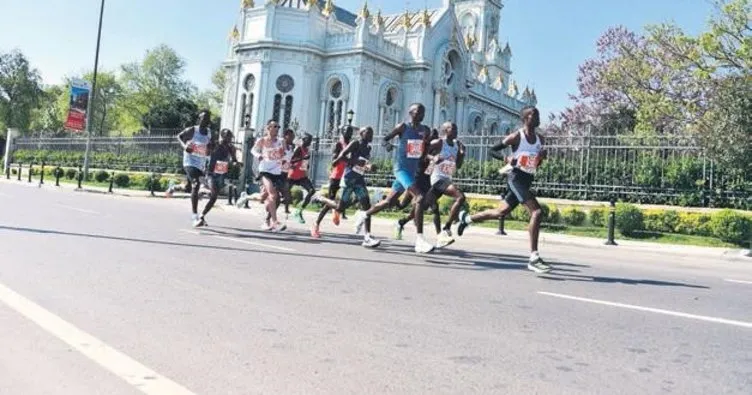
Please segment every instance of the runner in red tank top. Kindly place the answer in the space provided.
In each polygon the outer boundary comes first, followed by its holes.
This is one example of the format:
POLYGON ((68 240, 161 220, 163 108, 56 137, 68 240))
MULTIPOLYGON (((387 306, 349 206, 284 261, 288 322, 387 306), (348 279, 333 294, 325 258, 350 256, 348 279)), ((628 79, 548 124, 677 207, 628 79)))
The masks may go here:
POLYGON ((308 172, 310 156, 310 147, 313 138, 311 134, 305 132, 300 145, 295 148, 291 161, 291 168, 288 173, 288 180, 290 187, 298 186, 306 190, 306 195, 296 210, 293 215, 300 224, 306 224, 302 214, 303 210, 307 207, 315 193, 314 185, 308 176, 308 172))
MULTIPOLYGON (((334 144, 332 157, 333 163, 327 195, 326 197, 331 200, 335 200, 340 187, 341 180, 344 175, 344 171, 347 164, 345 160, 337 160, 338 156, 350 142, 354 131, 354 127, 348 126, 343 132, 339 141, 334 144)), ((319 227, 325 216, 330 210, 328 206, 323 206, 311 231, 313 237, 319 234, 319 227)), ((345 219, 344 213, 335 212, 333 220, 336 226, 340 221, 340 216, 345 219)))

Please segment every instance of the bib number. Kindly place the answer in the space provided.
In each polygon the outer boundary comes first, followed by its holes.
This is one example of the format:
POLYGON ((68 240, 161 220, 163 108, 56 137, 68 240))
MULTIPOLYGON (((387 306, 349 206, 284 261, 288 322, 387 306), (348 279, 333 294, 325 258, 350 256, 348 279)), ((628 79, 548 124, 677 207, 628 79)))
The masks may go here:
POLYGON ((191 154, 200 157, 204 157, 208 156, 208 146, 205 144, 194 143, 196 142, 192 143, 191 144, 192 151, 191 154))
POLYGON ((524 171, 531 174, 535 174, 537 170, 540 160, 539 156, 535 155, 521 155, 517 161, 519 168, 524 171))
POLYGON ((282 149, 278 148, 265 148, 264 151, 264 155, 263 155, 266 160, 273 161, 281 160, 284 156, 284 153, 282 149))
POLYGON ((215 164, 214 173, 220 175, 226 174, 228 172, 229 168, 229 163, 224 161, 217 161, 215 164))
POLYGON ((438 164, 438 166, 439 172, 443 174, 448 176, 452 176, 456 170, 456 162, 452 161, 445 161, 438 164))
POLYGON ((414 159, 418 159, 422 157, 423 151, 423 140, 417 139, 407 140, 407 158, 414 159))

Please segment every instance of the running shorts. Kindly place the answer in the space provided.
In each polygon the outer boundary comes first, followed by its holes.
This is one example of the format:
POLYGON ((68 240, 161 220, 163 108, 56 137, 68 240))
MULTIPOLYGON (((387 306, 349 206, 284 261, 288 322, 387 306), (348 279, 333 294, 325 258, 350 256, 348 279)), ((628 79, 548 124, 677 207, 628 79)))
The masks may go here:
POLYGON ((533 175, 524 172, 515 168, 508 174, 508 181, 509 191, 503 199, 510 207, 515 208, 519 203, 524 203, 535 197, 530 190, 534 179, 533 175))

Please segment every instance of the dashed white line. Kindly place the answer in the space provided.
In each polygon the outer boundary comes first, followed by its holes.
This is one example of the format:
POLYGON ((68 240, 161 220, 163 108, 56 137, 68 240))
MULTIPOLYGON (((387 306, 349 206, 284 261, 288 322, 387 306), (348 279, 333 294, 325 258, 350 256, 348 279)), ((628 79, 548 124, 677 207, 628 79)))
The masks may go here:
POLYGON ((583 302, 603 305, 641 311, 667 315, 691 319, 742 327, 752 329, 752 322, 747 322, 727 319, 707 316, 698 315, 675 311, 635 305, 606 301, 562 294, 538 291, 538 294, 553 297, 583 302))
POLYGON ((60 204, 55 204, 56 206, 67 209, 84 213, 98 215, 99 213, 95 211, 79 208, 77 207, 60 204))
POLYGON ((739 280, 729 279, 727 279, 723 280, 728 282, 735 283, 752 285, 752 281, 739 280))
POLYGON ((158 373, 71 324, 54 314, 5 286, 0 283, 0 301, 78 351, 82 354, 144 393, 148 395, 168 394, 177 395, 196 395, 188 389, 158 373))
MULTIPOLYGON (((287 252, 295 252, 296 250, 290 248, 272 245, 270 244, 255 242, 248 240, 225 236, 208 234, 211 237, 230 241, 260 247, 282 251, 287 252)), ((207 235, 196 231, 187 230, 183 229, 178 229, 181 231, 187 233, 198 235, 207 235)))

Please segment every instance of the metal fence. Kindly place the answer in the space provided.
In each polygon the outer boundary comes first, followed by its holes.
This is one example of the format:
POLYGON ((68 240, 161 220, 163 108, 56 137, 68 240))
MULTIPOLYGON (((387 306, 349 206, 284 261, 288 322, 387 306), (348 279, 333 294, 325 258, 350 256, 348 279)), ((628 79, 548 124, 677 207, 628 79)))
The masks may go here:
MULTIPOLYGON (((752 175, 730 169, 724 169, 706 156, 701 148, 690 139, 680 136, 644 138, 630 136, 593 135, 589 136, 552 136, 545 139, 548 156, 536 176, 535 188, 538 196, 582 200, 607 200, 614 198, 640 203, 664 204, 752 209, 752 175)), ((91 167, 128 171, 145 171, 176 174, 182 172, 182 150, 174 136, 178 130, 167 136, 115 137, 92 138, 91 167)), ((456 174, 455 181, 467 193, 498 194, 506 189, 505 178, 497 173, 502 164, 489 156, 489 147, 499 140, 500 136, 461 136, 461 140, 469 152, 464 165, 456 174)), ((13 145, 13 161, 25 163, 40 163, 45 160, 48 164, 76 167, 82 163, 86 144, 84 138, 16 138, 13 145)), ((318 186, 327 184, 334 139, 318 139, 314 144, 311 165, 311 177, 318 186)), ((369 178, 372 186, 389 187, 392 181, 392 168, 395 152, 387 152, 377 138, 373 145, 372 157, 377 169, 369 178)))

